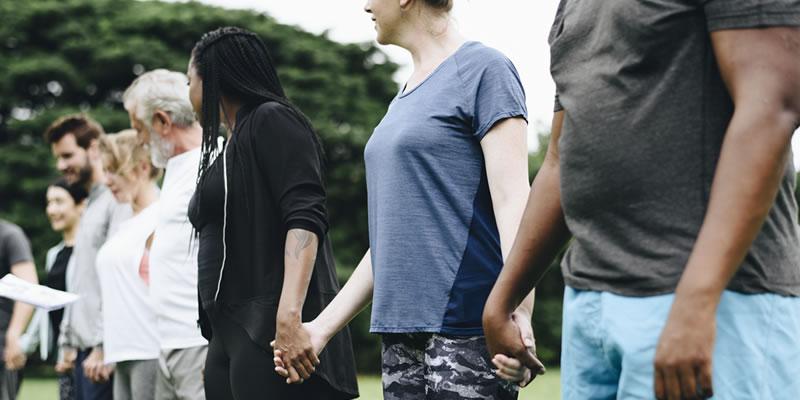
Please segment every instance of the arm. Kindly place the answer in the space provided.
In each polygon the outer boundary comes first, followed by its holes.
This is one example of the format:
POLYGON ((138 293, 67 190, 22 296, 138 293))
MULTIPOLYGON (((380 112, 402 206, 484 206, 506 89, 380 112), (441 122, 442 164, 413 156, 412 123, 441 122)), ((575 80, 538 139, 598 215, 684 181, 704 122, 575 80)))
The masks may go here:
POLYGON ((284 262, 285 266, 284 280, 278 310, 276 336, 274 348, 279 350, 291 361, 290 370, 304 379, 308 379, 319 361, 306 331, 301 328, 302 311, 315 263, 319 241, 318 237, 314 233, 301 229, 292 229, 287 232, 286 238, 284 262))
MULTIPOLYGON (((486 167, 487 177, 500 239, 501 251, 504 261, 508 258, 522 218, 529 189, 527 134, 527 122, 520 117, 503 120, 497 123, 481 141, 486 167)), ((533 310, 535 291, 531 291, 514 313, 514 319, 518 326, 523 341, 528 348, 535 347, 533 333, 530 321, 533 310)), ((512 374, 503 375, 503 368, 499 368, 502 377, 511 381, 526 381, 524 374, 529 373, 516 362, 513 367, 509 366, 512 374)))
MULTIPOLYGON (((4 359, 7 369, 14 370, 24 367, 26 361, 26 357, 20 345, 20 338, 32 316, 34 308, 30 305, 20 302, 15 302, 9 326, 6 332, 5 341, 6 339, 4 359)), ((22 279, 34 284, 38 284, 38 280, 33 262, 29 261, 22 261, 11 266, 11 273, 22 279)))
POLYGON ((675 299, 657 348, 655 363, 655 388, 658 398, 679 398, 682 390, 686 397, 694 395, 698 385, 706 395, 711 395, 711 361, 715 329, 715 315, 722 293, 741 264, 772 206, 787 162, 792 134, 800 120, 800 74, 797 69, 797 61, 800 57, 800 30, 793 28, 767 28, 714 31, 711 37, 720 72, 735 104, 735 112, 726 133, 712 186, 707 212, 694 247, 675 293, 675 299))
POLYGON ((502 354, 514 357, 536 372, 541 372, 542 366, 533 356, 520 339, 513 318, 513 313, 544 275, 553 259, 570 237, 561 208, 560 189, 560 174, 558 156, 558 141, 560 137, 564 111, 554 114, 550 143, 542 168, 534 180, 518 232, 512 248, 505 265, 487 301, 483 317, 483 325, 489 350, 492 355, 502 354))
MULTIPOLYGON (((331 302, 314 320, 304 324, 305 330, 309 336, 314 349, 314 354, 319 354, 331 338, 342 329, 359 313, 368 305, 372 297, 373 285, 373 279, 370 250, 368 250, 343 288, 331 302)), ((296 377, 291 376, 286 366, 292 364, 276 346, 274 353, 275 371, 287 379, 287 383, 295 383, 301 381, 296 377)))

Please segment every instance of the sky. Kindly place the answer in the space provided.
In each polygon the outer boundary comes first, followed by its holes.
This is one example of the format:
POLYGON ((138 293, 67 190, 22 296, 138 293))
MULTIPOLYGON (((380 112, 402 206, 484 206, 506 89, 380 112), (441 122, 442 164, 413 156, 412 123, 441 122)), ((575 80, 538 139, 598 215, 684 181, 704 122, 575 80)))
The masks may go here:
MULTIPOLYGON (((549 51, 547 37, 559 0, 456 0, 452 14, 461 31, 470 39, 480 41, 503 52, 515 65, 521 77, 526 94, 529 117, 529 149, 536 150, 536 132, 547 131, 551 120, 555 87, 549 73, 549 51)), ((372 21, 363 10, 366 0, 199 0, 203 3, 238 9, 250 9, 268 13, 282 23, 298 26, 304 30, 316 33, 328 32, 328 37, 336 41, 345 43, 374 41, 375 33, 372 21)), ((402 65, 395 77, 399 87, 411 73, 411 59, 406 51, 394 46, 380 46, 392 60, 402 65)), ((800 166, 800 135, 795 134, 793 141, 795 166, 800 166)))

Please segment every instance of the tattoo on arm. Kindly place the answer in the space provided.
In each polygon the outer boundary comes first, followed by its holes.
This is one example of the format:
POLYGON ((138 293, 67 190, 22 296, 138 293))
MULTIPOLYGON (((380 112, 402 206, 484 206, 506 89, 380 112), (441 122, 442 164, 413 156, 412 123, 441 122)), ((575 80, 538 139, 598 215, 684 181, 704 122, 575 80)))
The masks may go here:
POLYGON ((288 256, 292 256, 296 260, 300 258, 302 251, 308 247, 314 242, 315 234, 301 229, 292 229, 287 233, 292 235, 295 239, 295 243, 293 249, 286 248, 284 253, 288 256))

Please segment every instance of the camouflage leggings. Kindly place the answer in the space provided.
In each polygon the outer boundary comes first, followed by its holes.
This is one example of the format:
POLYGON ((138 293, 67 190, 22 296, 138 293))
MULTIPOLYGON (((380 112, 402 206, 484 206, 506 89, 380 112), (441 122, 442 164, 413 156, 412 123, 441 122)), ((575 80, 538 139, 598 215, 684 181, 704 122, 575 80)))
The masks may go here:
POLYGON ((384 334, 383 339, 382 364, 382 376, 384 396, 385 400, 443 400, 478 399, 511 400, 517 399, 518 387, 501 379, 494 374, 492 365, 483 336, 463 337, 444 336, 436 334, 384 334))

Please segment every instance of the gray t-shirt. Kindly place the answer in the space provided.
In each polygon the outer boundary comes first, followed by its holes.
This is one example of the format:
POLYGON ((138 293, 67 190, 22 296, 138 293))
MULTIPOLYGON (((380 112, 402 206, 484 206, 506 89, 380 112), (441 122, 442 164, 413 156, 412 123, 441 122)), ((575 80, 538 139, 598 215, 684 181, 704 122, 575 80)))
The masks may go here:
MULTIPOLYGON (((29 241, 20 227, 4 220, 0 220, 0 278, 11 272, 11 268, 16 264, 24 262, 32 262, 33 258, 29 241)), ((0 297, 0 357, 3 353, 5 337, 5 333, 8 328, 13 310, 14 302, 9 299, 0 297)))
POLYGON ((67 306, 62 321, 59 345, 83 349, 90 348, 101 344, 103 335, 101 289, 96 269, 96 258, 98 250, 115 231, 119 224, 131 217, 132 212, 129 204, 118 204, 110 191, 104 185, 95 184, 90 192, 88 202, 80 220, 73 250, 74 270, 68 270, 66 281, 67 291, 81 296, 79 300, 67 306))
MULTIPOLYGON (((590 1, 562 0, 550 35, 552 75, 558 91, 556 108, 565 110, 560 149, 562 207, 574 240, 562 263, 566 284, 579 289, 607 291, 625 295, 643 296, 674 292, 695 242, 708 205, 709 194, 724 135, 733 113, 733 104, 719 73, 710 39, 710 31, 771 26, 800 26, 800 0, 656 0, 647 2, 615 0, 590 1)), ((770 293, 800 296, 800 237, 798 233, 794 167, 789 156, 774 206, 729 289, 746 293, 770 293)))

